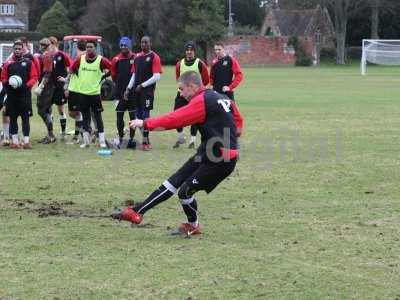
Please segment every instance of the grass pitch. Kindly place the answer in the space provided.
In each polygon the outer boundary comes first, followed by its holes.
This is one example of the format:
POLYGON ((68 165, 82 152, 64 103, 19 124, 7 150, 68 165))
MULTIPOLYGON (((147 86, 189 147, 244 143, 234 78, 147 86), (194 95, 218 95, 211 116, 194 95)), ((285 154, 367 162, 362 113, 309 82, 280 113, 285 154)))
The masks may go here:
MULTIPOLYGON (((244 69, 245 81, 237 91, 237 102, 245 118, 245 132, 241 140, 241 159, 234 174, 211 194, 199 193, 200 222, 204 227, 204 235, 190 239, 171 237, 168 232, 185 219, 176 197, 146 214, 144 225, 137 228, 105 218, 87 217, 106 214, 132 200, 141 200, 156 188, 193 153, 187 148, 171 149, 176 137, 174 131, 152 134, 153 151, 146 153, 139 151, 117 151, 110 157, 97 157, 95 147, 83 150, 76 146, 59 143, 48 146, 34 144, 34 151, 13 151, 0 148, 0 299, 400 299, 400 233, 400 170, 399 149, 400 107, 399 68, 369 68, 367 77, 361 77, 357 67, 329 67, 316 68, 286 68, 244 69)), ((159 85, 155 114, 171 110, 176 92, 172 68, 166 68, 159 85)), ((116 131, 112 103, 105 103, 106 136, 114 136, 116 131)), ((45 131, 36 114, 32 121, 33 140, 40 138, 45 131)))

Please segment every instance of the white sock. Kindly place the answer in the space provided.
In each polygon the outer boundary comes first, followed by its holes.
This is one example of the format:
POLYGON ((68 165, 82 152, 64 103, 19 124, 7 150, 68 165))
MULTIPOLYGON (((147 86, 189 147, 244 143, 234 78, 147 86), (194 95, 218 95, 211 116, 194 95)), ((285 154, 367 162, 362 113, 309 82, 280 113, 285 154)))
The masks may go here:
POLYGON ((99 142, 101 143, 105 143, 105 133, 103 132, 99 132, 99 142))
POLYGON ((195 143, 196 141, 196 136, 191 136, 190 143, 195 143))
POLYGON ((178 138, 180 139, 184 139, 184 132, 183 131, 178 133, 178 138))
POLYGON ((13 136, 12 134, 12 140, 13 144, 14 144, 18 145, 19 143, 19 141, 18 134, 14 134, 13 136))
POLYGON ((188 223, 194 227, 197 227, 199 224, 199 222, 197 221, 195 222, 190 222, 188 223))
POLYGON ((85 132, 87 131, 83 132, 83 143, 88 145, 89 143, 90 145, 90 137, 89 132, 85 132))
POLYGON ((30 139, 30 137, 28 136, 24 136, 24 144, 28 144, 30 139))
POLYGON ((8 139, 9 137, 9 123, 3 123, 3 128, 4 138, 8 139))
POLYGON ((83 121, 83 118, 81 113, 80 113, 76 116, 75 120, 79 122, 79 121, 83 121))

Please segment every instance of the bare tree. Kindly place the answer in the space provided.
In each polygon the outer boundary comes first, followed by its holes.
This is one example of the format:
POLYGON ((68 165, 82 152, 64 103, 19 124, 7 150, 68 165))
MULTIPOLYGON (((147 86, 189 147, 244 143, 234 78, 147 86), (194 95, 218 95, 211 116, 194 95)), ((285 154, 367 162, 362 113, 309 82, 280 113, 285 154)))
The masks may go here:
POLYGON ((380 8, 381 0, 370 0, 371 4, 371 39, 379 39, 379 12, 380 8))
POLYGON ((88 2, 88 7, 87 12, 80 20, 80 25, 83 33, 90 33, 103 34, 109 39, 115 40, 119 37, 123 35, 139 38, 144 35, 151 35, 154 43, 162 44, 168 41, 169 34, 176 32, 181 28, 184 17, 184 11, 180 6, 180 0, 154 0, 150 1, 144 0, 93 0, 88 2))
POLYGON ((380 17, 382 13, 393 13, 394 9, 400 7, 400 4, 398 0, 369 0, 369 6, 371 10, 371 39, 379 39, 380 17))
POLYGON ((138 23, 143 19, 140 12, 141 4, 146 1, 134 0, 98 0, 96 1, 89 1, 86 14, 80 19, 80 25, 83 33, 94 33, 99 34, 110 28, 117 31, 116 34, 120 35, 124 34, 128 35, 132 35, 135 28, 138 28, 138 23))
POLYGON ((337 55, 336 60, 337 64, 345 64, 345 48, 346 42, 347 26, 349 17, 362 7, 365 5, 365 0, 322 0, 323 4, 333 13, 334 17, 335 28, 336 44, 337 55))

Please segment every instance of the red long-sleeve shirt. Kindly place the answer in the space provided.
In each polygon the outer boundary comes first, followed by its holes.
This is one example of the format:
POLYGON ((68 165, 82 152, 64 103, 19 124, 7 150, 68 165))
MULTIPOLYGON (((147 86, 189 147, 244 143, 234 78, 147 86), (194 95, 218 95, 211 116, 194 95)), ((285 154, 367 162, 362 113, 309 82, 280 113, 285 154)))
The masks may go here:
MULTIPOLYGON (((106 70, 110 70, 111 72, 112 67, 111 63, 107 58, 103 57, 101 57, 100 67, 102 71, 106 70)), ((70 73, 75 73, 79 70, 81 58, 81 57, 82 56, 78 57, 77 58, 74 62, 70 68, 70 73)), ((86 56, 86 61, 89 62, 93 62, 97 57, 96 58, 89 60, 86 56)))
MULTIPOLYGON (((8 70, 9 66, 17 62, 17 61, 14 54, 10 59, 7 60, 3 66, 3 68, 1 74, 1 80, 3 85, 7 85, 8 83, 9 78, 9 74, 8 70)), ((30 89, 34 86, 37 81, 39 76, 36 68, 36 64, 32 61, 31 60, 31 64, 29 76, 26 83, 26 86, 30 89)))
MULTIPOLYGON (((231 91, 232 91, 240 84, 243 79, 243 74, 240 66, 238 62, 234 57, 230 57, 230 58, 232 62, 232 67, 233 79, 229 85, 228 85, 231 91)), ((210 72, 210 84, 214 86, 218 83, 215 81, 219 79, 215 77, 215 70, 214 66, 221 60, 217 58, 213 60, 212 66, 210 72)), ((224 57, 220 59, 223 59, 227 57, 224 57)))
POLYGON ((180 128, 190 125, 197 124, 199 128, 202 138, 202 142, 199 147, 198 152, 207 157, 207 152, 208 142, 212 141, 213 154, 220 155, 225 159, 235 159, 238 155, 238 151, 237 137, 241 134, 243 126, 243 119, 234 101, 214 91, 201 89, 189 102, 189 104, 177 110, 158 117, 146 119, 144 122, 144 128, 150 130, 166 130, 180 128), (229 145, 223 143, 213 142, 213 140, 224 140, 227 136, 229 139, 229 145))
POLYGON ((40 75, 41 70, 41 66, 39 58, 35 55, 33 55, 33 59, 32 62, 36 69, 38 76, 40 75))
MULTIPOLYGON (((200 124, 204 122, 206 117, 206 111, 204 95, 205 90, 203 89, 193 96, 189 103, 185 106, 178 109, 172 112, 167 113, 158 117, 151 118, 144 120, 144 127, 151 131, 155 130, 159 131, 180 128, 195 124, 200 124)), ((240 135, 242 131, 243 127, 243 118, 240 113, 234 101, 231 102, 232 111, 234 119, 238 134, 240 135)))

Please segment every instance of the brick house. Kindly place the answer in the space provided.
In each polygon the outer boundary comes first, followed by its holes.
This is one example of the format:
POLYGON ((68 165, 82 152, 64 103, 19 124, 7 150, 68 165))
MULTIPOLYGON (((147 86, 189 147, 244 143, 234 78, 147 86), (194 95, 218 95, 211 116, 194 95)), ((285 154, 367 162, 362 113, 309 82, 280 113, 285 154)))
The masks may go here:
MULTIPOLYGON (((292 46, 288 46, 289 37, 271 37, 251 35, 237 35, 230 37, 226 37, 223 41, 226 50, 228 54, 233 56, 238 60, 241 65, 254 66, 285 65, 294 65, 296 61, 295 51, 292 46)), ((300 39, 307 53, 312 53, 313 45, 311 40, 300 39)), ((213 47, 210 47, 207 52, 207 62, 211 64, 214 54, 213 47)))
POLYGON ((302 10, 286 10, 277 8, 273 9, 267 9, 267 11, 261 31, 261 36, 291 36, 315 38, 319 33, 322 45, 327 47, 331 46, 334 38, 334 28, 328 12, 326 8, 322 9, 319 5, 314 9, 302 10))
POLYGON ((0 32, 23 32, 28 31, 29 26, 28 21, 29 23, 29 8, 27 2, 24 0, 0 0, 0 32))
POLYGON ((278 8, 267 8, 264 22, 260 34, 261 36, 282 37, 290 37, 294 36, 302 39, 303 40, 311 40, 313 45, 312 53, 308 53, 313 57, 315 65, 319 63, 320 50, 323 48, 334 48, 334 27, 327 9, 317 5, 315 9, 301 10, 287 10, 278 8))
MULTIPOLYGON (((296 56, 294 48, 288 45, 289 37, 296 36, 307 54, 312 57, 314 66, 319 64, 320 50, 323 48, 334 48, 334 28, 327 10, 318 6, 314 9, 306 10, 282 10, 276 7, 272 8, 268 7, 263 25, 259 35, 250 35, 227 37, 223 40, 228 53, 236 57, 241 64, 246 65, 294 65, 296 61, 296 56)), ((207 59, 209 63, 212 59, 213 49, 209 48, 207 52, 208 56, 207 59)))

